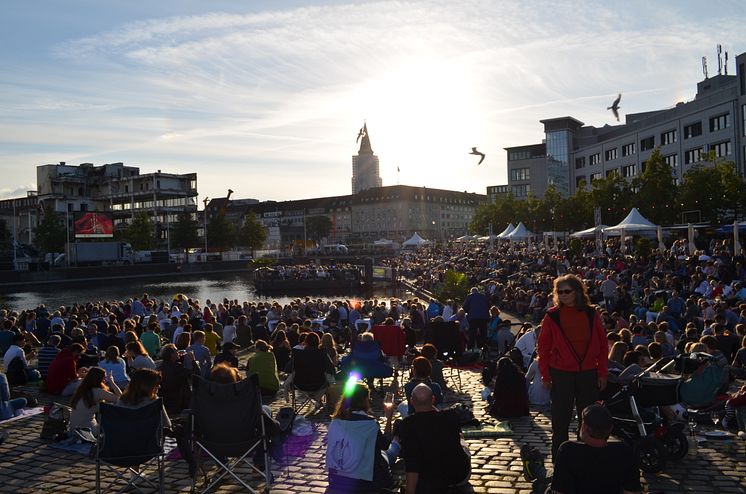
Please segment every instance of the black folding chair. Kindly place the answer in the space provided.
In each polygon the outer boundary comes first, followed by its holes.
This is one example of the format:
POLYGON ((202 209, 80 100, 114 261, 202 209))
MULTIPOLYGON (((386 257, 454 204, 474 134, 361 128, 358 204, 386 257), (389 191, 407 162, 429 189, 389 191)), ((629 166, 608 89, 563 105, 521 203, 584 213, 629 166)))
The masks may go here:
POLYGON ((99 416, 100 432, 95 446, 96 480, 96 493, 107 492, 128 473, 133 474, 126 486, 118 492, 122 492, 131 486, 139 491, 143 492, 134 482, 139 479, 146 483, 152 488, 156 488, 155 484, 145 477, 143 471, 145 466, 155 460, 157 465, 159 492, 164 493, 163 479, 164 469, 164 439, 162 418, 163 408, 161 398, 141 408, 129 408, 103 403, 99 406, 99 416), (101 468, 102 464, 117 472, 116 478, 102 492, 101 487, 101 468), (120 470, 113 467, 124 468, 120 470))
POLYGON ((437 348, 439 357, 446 365, 449 370, 449 379, 457 390, 461 391, 462 385, 459 367, 460 360, 463 353, 463 345, 459 331, 458 323, 452 321, 450 322, 432 322, 427 325, 425 332, 425 342, 433 344, 437 348))
POLYGON ((196 490, 198 472, 205 470, 201 462, 202 452, 206 453, 219 467, 219 475, 209 480, 206 475, 201 492, 206 492, 212 488, 228 474, 251 493, 265 492, 269 494, 271 481, 269 446, 269 438, 263 418, 261 394, 257 375, 253 374, 238 383, 222 384, 208 381, 199 376, 193 376, 193 388, 192 407, 189 413, 191 417, 194 457, 197 462, 192 484, 192 493, 196 490), (238 468, 247 465, 249 474, 258 473, 264 477, 264 485, 263 489, 253 487, 241 477, 238 468), (264 456, 264 469, 258 467, 249 456, 253 453, 255 458, 264 456))
POLYGON ((290 389, 291 405, 295 414, 297 414, 310 402, 315 399, 321 400, 322 397, 328 386, 323 359, 326 355, 322 352, 305 350, 293 349, 292 354, 292 361, 293 380, 290 389), (296 392, 300 395, 301 399, 300 404, 297 403, 296 392))

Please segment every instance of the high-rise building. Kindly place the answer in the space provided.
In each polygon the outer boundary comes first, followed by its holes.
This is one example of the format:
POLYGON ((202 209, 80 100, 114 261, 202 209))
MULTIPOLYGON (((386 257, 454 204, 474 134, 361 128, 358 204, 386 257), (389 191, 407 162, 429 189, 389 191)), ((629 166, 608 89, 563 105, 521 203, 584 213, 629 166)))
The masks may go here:
POLYGON ((357 155, 352 157, 352 193, 355 194, 364 190, 382 186, 382 181, 379 175, 379 159, 373 152, 369 137, 366 123, 361 130, 359 135, 360 147, 357 155))

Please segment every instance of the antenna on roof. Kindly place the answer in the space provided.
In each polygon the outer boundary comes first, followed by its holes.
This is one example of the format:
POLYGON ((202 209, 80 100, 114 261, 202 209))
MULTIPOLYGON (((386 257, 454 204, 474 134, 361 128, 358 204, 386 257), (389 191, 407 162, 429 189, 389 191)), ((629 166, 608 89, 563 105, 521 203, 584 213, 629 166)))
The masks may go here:
POLYGON ((707 59, 704 55, 702 58, 702 68, 705 80, 706 79, 708 78, 708 76, 707 59))
POLYGON ((728 73, 728 53, 726 50, 724 53, 724 73, 727 77, 728 73))
POLYGON ((722 45, 717 43, 718 68, 718 75, 722 75, 722 45))

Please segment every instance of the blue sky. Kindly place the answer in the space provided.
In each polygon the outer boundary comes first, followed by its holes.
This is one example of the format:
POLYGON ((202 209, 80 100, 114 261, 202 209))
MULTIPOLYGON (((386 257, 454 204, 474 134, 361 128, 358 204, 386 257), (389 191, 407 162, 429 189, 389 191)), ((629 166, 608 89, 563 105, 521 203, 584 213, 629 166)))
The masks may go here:
POLYGON ((380 157, 383 185, 404 184, 484 193, 487 186, 506 182, 505 147, 539 142, 543 136, 539 119, 570 115, 590 125, 614 124, 606 107, 622 91, 622 114, 666 108, 694 97, 696 82, 702 79, 700 58, 707 55, 711 74, 716 73, 715 44, 720 43, 731 53, 730 74, 735 74, 734 55, 746 51, 746 12, 741 1, 686 2, 682 1, 425 1, 331 2, 123 1, 4 1, 0 19, 0 168, 5 178, 0 184, 0 197, 12 197, 35 187, 35 166, 48 163, 118 162, 141 167, 141 171, 197 172, 200 196, 220 197, 231 187, 238 198, 285 199, 348 194, 357 131, 366 119, 374 151, 380 157), (481 167, 468 152, 474 145, 488 155, 481 167))

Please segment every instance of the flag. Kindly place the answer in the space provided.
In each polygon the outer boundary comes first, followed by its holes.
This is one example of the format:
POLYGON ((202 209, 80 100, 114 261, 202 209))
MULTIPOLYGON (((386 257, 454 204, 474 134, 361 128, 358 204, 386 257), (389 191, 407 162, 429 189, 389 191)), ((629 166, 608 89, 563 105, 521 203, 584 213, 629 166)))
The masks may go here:
POLYGON ((359 142, 360 138, 365 136, 364 128, 361 128, 359 131, 359 132, 356 139, 356 143, 359 142))

